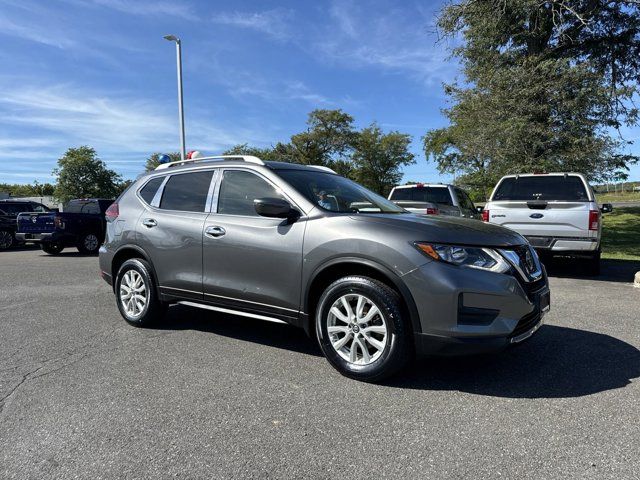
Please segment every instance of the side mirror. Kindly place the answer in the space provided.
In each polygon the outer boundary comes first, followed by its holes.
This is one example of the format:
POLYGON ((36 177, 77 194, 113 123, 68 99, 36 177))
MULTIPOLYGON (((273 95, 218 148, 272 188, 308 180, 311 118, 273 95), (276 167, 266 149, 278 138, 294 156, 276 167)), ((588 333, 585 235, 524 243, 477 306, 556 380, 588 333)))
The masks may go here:
POLYGON ((275 218, 293 218, 298 216, 299 212, 291 207, 290 203, 285 200, 278 198, 265 197, 263 198, 258 198, 254 200, 254 207, 257 213, 261 216, 275 218))
POLYGON ((613 211, 613 205, 609 203, 604 203, 606 204, 603 204, 600 210, 601 210, 601 213, 609 213, 613 211))

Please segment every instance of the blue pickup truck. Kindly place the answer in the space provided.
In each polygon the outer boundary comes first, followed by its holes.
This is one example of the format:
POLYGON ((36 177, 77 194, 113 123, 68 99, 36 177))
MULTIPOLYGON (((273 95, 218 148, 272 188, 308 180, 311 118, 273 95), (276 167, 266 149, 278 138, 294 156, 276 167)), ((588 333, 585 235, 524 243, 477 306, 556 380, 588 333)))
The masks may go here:
POLYGON ((18 214, 16 239, 20 241, 39 244, 44 252, 51 254, 57 254, 67 247, 75 247, 82 253, 95 255, 104 239, 106 226, 105 212, 114 200, 108 199, 74 199, 64 205, 62 212, 26 212, 18 214))

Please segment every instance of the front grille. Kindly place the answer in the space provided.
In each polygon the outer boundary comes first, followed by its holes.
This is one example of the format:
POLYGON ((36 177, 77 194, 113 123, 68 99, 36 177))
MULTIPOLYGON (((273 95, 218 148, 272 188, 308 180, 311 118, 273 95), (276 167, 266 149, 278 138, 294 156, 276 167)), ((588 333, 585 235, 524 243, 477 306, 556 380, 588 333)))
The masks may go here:
POLYGON ((517 255, 520 261, 520 266, 523 270, 528 276, 533 276, 537 272, 538 268, 535 261, 529 245, 524 245, 516 247, 513 249, 517 255))
POLYGON ((521 318, 513 332, 511 333, 510 338, 516 337, 530 330, 541 321, 541 316, 540 311, 537 309, 532 312, 528 314, 521 318))

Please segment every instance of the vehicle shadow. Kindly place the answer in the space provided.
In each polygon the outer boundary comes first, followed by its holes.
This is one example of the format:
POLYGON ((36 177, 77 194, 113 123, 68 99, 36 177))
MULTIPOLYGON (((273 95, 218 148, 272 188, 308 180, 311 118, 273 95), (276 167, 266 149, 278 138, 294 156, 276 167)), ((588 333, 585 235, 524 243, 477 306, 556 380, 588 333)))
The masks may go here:
MULTIPOLYGON (((565 327, 544 325, 531 340, 514 348, 492 355, 461 357, 429 357, 416 360, 397 376, 385 382, 385 386, 412 389, 461 391, 474 394, 510 398, 560 398, 577 397, 624 387, 640 375, 640 349, 608 335, 565 327)), ((177 305, 171 307, 164 320, 153 328, 161 330, 194 330, 313 356, 322 356, 321 349, 300 328, 177 305)))
POLYGON ((585 279, 599 281, 621 282, 626 283, 633 283, 636 272, 640 271, 640 261, 630 260, 605 259, 601 260, 601 274, 597 276, 588 275, 581 266, 578 260, 566 258, 545 259, 544 264, 550 277, 585 279))
POLYGON ((59 257, 66 258, 87 257, 91 257, 98 258, 98 254, 88 254, 82 253, 78 251, 74 248, 70 248, 68 251, 64 250, 59 253, 51 255, 43 251, 39 256, 42 257, 59 257))
POLYGON ((437 390, 454 390, 481 395, 511 398, 557 398, 578 397, 624 387, 640 375, 640 350, 625 342, 604 334, 563 327, 546 325, 528 342, 498 354, 471 357, 429 358, 417 360, 414 365, 398 377, 389 381, 386 385, 403 388, 437 390))
POLYGON ((40 250, 40 246, 30 244, 27 244, 23 245, 13 246, 6 249, 0 249, 0 253, 6 253, 23 251, 40 250))
POLYGON ((163 320, 152 328, 162 330, 194 330, 209 333, 277 348, 315 356, 323 356, 318 345, 308 337, 302 329, 293 326, 215 312, 197 308, 178 305, 170 306, 167 314, 163 320))

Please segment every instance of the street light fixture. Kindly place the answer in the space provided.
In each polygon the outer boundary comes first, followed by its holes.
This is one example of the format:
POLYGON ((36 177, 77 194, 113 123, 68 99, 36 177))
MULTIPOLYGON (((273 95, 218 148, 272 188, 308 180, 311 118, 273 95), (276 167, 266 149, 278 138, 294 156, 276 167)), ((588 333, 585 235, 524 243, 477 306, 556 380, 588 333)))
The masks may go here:
POLYGON ((169 41, 176 43, 177 67, 178 92, 179 114, 180 129, 181 151, 180 149, 181 156, 181 160, 185 160, 186 153, 185 142, 184 112, 183 107, 183 98, 182 75, 181 46, 181 40, 174 35, 165 35, 163 38, 169 41))

